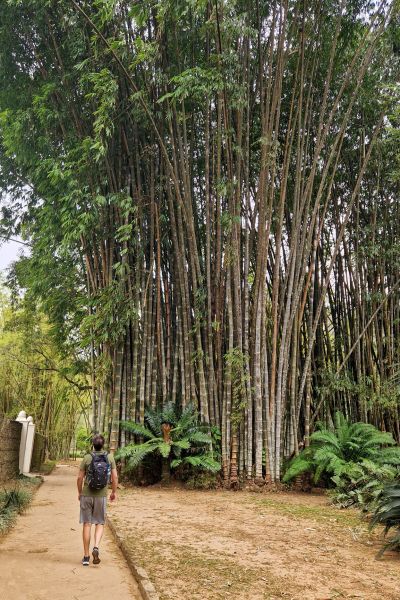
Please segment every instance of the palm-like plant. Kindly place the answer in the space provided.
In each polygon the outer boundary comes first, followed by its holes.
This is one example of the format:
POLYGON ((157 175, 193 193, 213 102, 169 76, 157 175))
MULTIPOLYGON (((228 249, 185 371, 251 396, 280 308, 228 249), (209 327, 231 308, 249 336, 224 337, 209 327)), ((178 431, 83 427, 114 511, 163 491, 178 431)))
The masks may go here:
POLYGON ((387 549, 400 550, 400 483, 395 483, 385 487, 382 494, 378 505, 371 521, 370 527, 372 528, 378 525, 383 525, 385 538, 391 529, 395 530, 394 534, 385 544, 377 556, 381 556, 387 549))
POLYGON ((336 412, 334 428, 328 428, 318 423, 318 428, 310 437, 310 446, 304 450, 296 457, 290 463, 283 480, 287 482, 306 472, 312 472, 316 482, 325 474, 335 477, 346 476, 350 478, 355 478, 363 474, 361 464, 363 460, 368 460, 380 465, 400 465, 400 449, 390 433, 380 431, 372 425, 360 422, 354 423, 349 423, 341 412, 336 412))
POLYGON ((120 427, 146 440, 140 443, 128 445, 118 451, 116 457, 127 461, 126 465, 129 470, 133 469, 139 465, 145 457, 151 453, 158 453, 163 458, 163 481, 169 477, 170 469, 175 469, 182 464, 188 464, 195 468, 216 472, 220 470, 220 463, 214 459, 211 447, 212 440, 210 435, 204 427, 199 424, 198 413, 191 404, 180 411, 173 404, 168 404, 161 410, 157 411, 148 407, 145 412, 145 425, 129 421, 122 421, 120 427))

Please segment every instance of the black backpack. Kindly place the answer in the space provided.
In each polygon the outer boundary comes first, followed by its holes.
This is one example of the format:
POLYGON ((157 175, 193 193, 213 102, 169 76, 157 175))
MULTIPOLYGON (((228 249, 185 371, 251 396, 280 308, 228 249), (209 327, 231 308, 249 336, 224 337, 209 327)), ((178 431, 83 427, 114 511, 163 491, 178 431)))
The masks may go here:
POLYGON ((99 490, 107 486, 109 477, 110 465, 108 459, 108 454, 106 453, 101 454, 91 453, 92 458, 91 462, 88 466, 86 474, 86 481, 90 489, 99 490))

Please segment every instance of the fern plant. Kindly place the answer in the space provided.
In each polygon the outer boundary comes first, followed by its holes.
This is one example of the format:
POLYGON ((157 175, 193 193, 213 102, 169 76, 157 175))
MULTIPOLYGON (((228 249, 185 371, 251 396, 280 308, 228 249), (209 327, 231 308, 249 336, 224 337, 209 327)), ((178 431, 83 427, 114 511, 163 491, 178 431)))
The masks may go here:
POLYGON ((389 485, 384 488, 383 492, 370 524, 371 529, 381 524, 384 528, 384 536, 386 537, 390 530, 394 529, 394 534, 384 545, 378 555, 379 557, 388 549, 400 551, 400 483, 397 482, 389 485))
MULTIPOLYGON (((291 461, 283 479, 285 483, 306 472, 312 473, 316 483, 323 475, 332 478, 345 478, 352 480, 363 475, 362 464, 365 459, 379 465, 400 465, 400 449, 390 433, 380 431, 372 425, 360 422, 350 423, 341 412, 336 412, 334 428, 328 428, 319 423, 318 428, 310 437, 310 445, 291 461)), ((339 481, 334 479, 333 484, 339 481)))
POLYGON ((212 439, 205 427, 200 426, 198 414, 194 407, 190 404, 180 411, 172 404, 168 404, 162 409, 158 411, 148 407, 145 412, 145 425, 129 421, 122 421, 120 427, 146 440, 140 443, 127 445, 117 452, 116 458, 126 460, 127 469, 131 470, 138 466, 148 454, 155 453, 161 456, 163 460, 163 480, 168 479, 171 469, 175 469, 183 463, 195 468, 218 473, 221 467, 220 463, 214 459, 212 448, 212 439))

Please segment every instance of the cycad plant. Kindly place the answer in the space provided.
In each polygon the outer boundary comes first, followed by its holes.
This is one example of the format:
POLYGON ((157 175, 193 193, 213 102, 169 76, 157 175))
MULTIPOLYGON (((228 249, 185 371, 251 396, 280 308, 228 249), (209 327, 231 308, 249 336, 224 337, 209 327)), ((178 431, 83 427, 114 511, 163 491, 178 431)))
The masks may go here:
POLYGON ((320 423, 317 430, 310 436, 310 445, 291 461, 284 477, 284 482, 288 482, 294 478, 306 472, 312 473, 316 483, 323 476, 329 475, 335 484, 335 478, 341 477, 356 478, 362 474, 360 467, 364 460, 368 460, 378 465, 400 465, 400 449, 390 433, 380 431, 372 425, 360 422, 350 423, 341 412, 336 412, 334 428, 328 428, 320 423))
POLYGON ((168 404, 162 410, 155 410, 149 407, 145 410, 145 425, 129 421, 121 421, 121 427, 145 440, 136 444, 129 444, 118 451, 116 457, 120 459, 125 459, 128 470, 132 470, 140 464, 145 457, 151 453, 155 453, 161 456, 163 461, 162 478, 165 482, 169 477, 171 469, 175 469, 182 464, 190 465, 195 468, 214 472, 218 472, 221 467, 219 462, 214 459, 212 451, 212 438, 205 428, 199 422, 199 417, 197 412, 191 404, 180 410, 172 404, 168 404))
POLYGON ((384 526, 384 534, 386 538, 389 531, 394 529, 394 534, 385 544, 377 556, 381 556, 387 549, 396 550, 400 550, 400 483, 395 483, 385 487, 370 524, 371 528, 380 525, 384 526))

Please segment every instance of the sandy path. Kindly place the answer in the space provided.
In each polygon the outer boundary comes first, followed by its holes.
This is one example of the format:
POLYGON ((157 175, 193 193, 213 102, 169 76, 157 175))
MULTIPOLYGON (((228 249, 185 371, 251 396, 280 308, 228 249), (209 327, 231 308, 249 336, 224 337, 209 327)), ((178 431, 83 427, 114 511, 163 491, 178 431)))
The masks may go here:
POLYGON ((45 478, 45 482, 36 494, 32 504, 26 513, 18 518, 17 526, 0 542, 0 600, 94 600, 109 600, 115 598, 119 600, 136 600, 140 598, 133 578, 122 556, 112 540, 110 532, 106 531, 101 546, 101 554, 102 562, 97 566, 83 567, 80 563, 83 554, 81 542, 81 529, 75 479, 77 474, 77 468, 72 465, 58 465, 51 475, 45 478))

